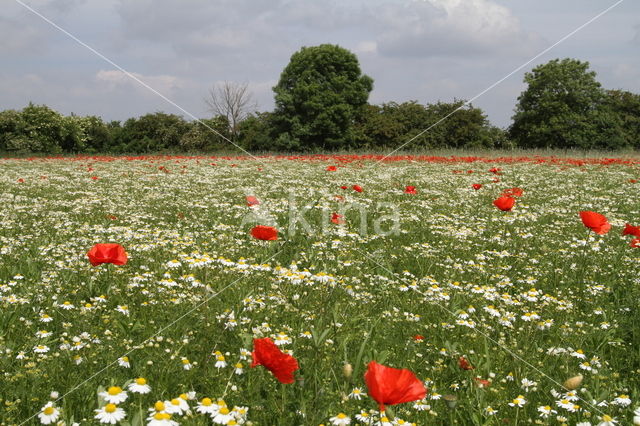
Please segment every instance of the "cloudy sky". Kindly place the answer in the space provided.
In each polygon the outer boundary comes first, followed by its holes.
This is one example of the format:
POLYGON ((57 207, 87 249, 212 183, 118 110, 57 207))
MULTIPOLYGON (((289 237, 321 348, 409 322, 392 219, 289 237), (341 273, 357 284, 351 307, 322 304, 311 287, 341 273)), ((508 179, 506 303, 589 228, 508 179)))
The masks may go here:
MULTIPOLYGON (((248 82, 261 111, 273 108, 273 88, 292 54, 301 47, 329 43, 342 45, 358 55, 363 72, 373 77, 375 86, 369 100, 373 103, 413 100, 423 103, 472 98, 616 2, 610 0, 44 0, 18 0, 25 3, 198 118, 208 115, 203 99, 209 87, 223 81, 248 82)), ((121 120, 156 110, 187 115, 21 5, 17 0, 3 0, 0 17, 0 109, 23 108, 29 101, 46 104, 66 114, 99 115, 108 120, 121 120)), ((496 125, 508 126, 517 97, 524 87, 522 81, 525 70, 558 57, 571 57, 589 61, 604 87, 640 92, 640 1, 624 0, 621 4, 474 101, 485 110, 496 125)))

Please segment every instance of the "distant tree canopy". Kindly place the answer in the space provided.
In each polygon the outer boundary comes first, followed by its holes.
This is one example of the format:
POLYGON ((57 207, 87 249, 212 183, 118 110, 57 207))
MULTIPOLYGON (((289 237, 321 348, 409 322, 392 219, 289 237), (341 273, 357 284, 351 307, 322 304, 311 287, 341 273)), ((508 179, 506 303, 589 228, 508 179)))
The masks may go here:
POLYGON ((278 84, 274 87, 276 108, 274 114, 277 137, 276 145, 298 149, 331 149, 352 147, 355 137, 353 130, 356 119, 366 105, 369 94, 373 88, 373 79, 362 74, 356 55, 336 45, 325 44, 314 47, 304 47, 292 55, 289 63, 281 74, 278 84))
POLYGON ((631 141, 624 131, 624 119, 615 109, 614 105, 619 105, 625 102, 619 97, 607 96, 596 78, 595 72, 589 70, 589 63, 567 58, 562 60, 556 59, 537 67, 525 74, 524 80, 528 85, 527 89, 519 96, 509 133, 518 146, 528 148, 581 148, 585 149, 602 148, 616 149, 631 146, 631 141))
POLYGON ((367 100, 374 81, 361 73, 356 55, 338 46, 326 44, 314 47, 305 47, 293 54, 274 89, 276 108, 270 112, 250 112, 252 96, 246 84, 225 83, 221 90, 211 93, 209 100, 218 102, 217 116, 188 122, 182 116, 158 112, 127 120, 106 123, 99 117, 65 116, 44 105, 30 104, 20 111, 10 110, 0 111, 0 151, 23 153, 141 153, 230 151, 237 149, 229 140, 246 150, 259 152, 347 150, 351 149, 390 150, 405 145, 405 149, 460 148, 558 148, 599 149, 640 148, 640 95, 620 90, 604 90, 587 63, 572 59, 554 59, 525 74, 526 90, 519 96, 512 124, 507 131, 492 125, 483 110, 461 100, 421 104, 416 101, 368 104, 367 100))
POLYGON ((358 146, 373 148, 396 148, 406 144, 407 149, 416 148, 440 148, 449 147, 458 148, 499 147, 503 148, 508 147, 508 143, 502 130, 491 125, 483 111, 470 105, 465 105, 465 101, 455 101, 451 103, 438 102, 434 104, 422 105, 415 101, 411 101, 400 104, 393 102, 378 105, 368 105, 357 126, 358 146), (451 114, 445 121, 437 122, 449 114, 451 114))

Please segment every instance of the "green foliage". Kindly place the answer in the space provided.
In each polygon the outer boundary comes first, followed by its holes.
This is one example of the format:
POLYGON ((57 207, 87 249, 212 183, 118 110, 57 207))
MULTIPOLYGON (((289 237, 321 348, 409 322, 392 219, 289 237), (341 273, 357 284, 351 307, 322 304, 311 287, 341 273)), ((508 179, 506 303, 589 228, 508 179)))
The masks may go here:
POLYGON ((365 110, 358 125, 358 145, 370 148, 385 148, 398 147, 408 142, 407 147, 437 148, 448 147, 464 148, 477 147, 504 147, 506 143, 506 138, 503 131, 491 125, 483 111, 470 105, 465 105, 465 101, 455 101, 451 103, 440 102, 424 106, 414 101, 399 104, 394 102, 383 104, 379 106, 368 106, 365 110))
POLYGON ((218 116, 214 118, 201 120, 190 124, 190 130, 183 135, 179 143, 182 149, 188 151, 210 151, 228 148, 229 144, 228 140, 231 136, 229 122, 227 118, 223 116, 218 116))
POLYGON ((116 147, 116 151, 127 152, 138 152, 143 153, 178 149, 182 138, 191 128, 190 124, 181 117, 173 114, 168 114, 160 112, 144 115, 136 119, 132 118, 125 122, 119 135, 120 139, 120 145, 116 147))
POLYGON ((530 72, 525 74, 525 81, 528 85, 527 89, 519 96, 512 125, 510 129, 510 135, 521 148, 618 148, 626 145, 620 122, 606 105, 604 92, 596 78, 596 73, 589 70, 589 63, 567 58, 562 60, 556 59, 535 68, 530 72))
POLYGON ((637 149, 640 148, 640 95, 626 91, 618 90, 606 90, 605 103, 614 115, 620 119, 626 145, 632 146, 637 149))
POLYGON ((276 108, 275 114, 278 137, 275 144, 278 148, 303 149, 331 149, 352 147, 354 140, 353 124, 356 118, 367 102, 368 96, 373 87, 373 79, 361 73, 357 58, 354 54, 336 45, 324 44, 316 47, 305 47, 292 55, 289 63, 282 73, 278 84, 274 87, 276 108))
POLYGON ((108 125, 105 124, 100 117, 92 116, 78 118, 78 122, 84 135, 84 139, 85 151, 89 153, 98 153, 106 151, 112 146, 113 140, 113 136, 108 125))
POLYGON ((273 151, 277 150, 272 137, 273 133, 273 113, 265 112, 248 115, 246 119, 241 122, 238 129, 238 143, 245 149, 251 151, 273 151))
POLYGON ((0 111, 0 150, 7 150, 7 146, 13 143, 9 141, 20 136, 21 131, 24 126, 20 112, 13 110, 7 110, 3 111, 0 111))

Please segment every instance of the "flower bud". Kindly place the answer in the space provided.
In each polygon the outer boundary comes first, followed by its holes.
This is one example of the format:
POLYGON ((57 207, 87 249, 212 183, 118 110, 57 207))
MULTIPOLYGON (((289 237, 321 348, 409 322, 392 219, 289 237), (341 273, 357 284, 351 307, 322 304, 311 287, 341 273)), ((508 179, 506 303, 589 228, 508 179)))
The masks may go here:
POLYGON ((583 380, 583 376, 580 374, 578 375, 570 378, 566 380, 563 384, 564 388, 568 390, 574 390, 578 388, 581 384, 583 380))
POLYGON ((353 372, 353 368, 351 364, 347 363, 345 363, 342 370, 344 377, 348 379, 351 378, 353 372))

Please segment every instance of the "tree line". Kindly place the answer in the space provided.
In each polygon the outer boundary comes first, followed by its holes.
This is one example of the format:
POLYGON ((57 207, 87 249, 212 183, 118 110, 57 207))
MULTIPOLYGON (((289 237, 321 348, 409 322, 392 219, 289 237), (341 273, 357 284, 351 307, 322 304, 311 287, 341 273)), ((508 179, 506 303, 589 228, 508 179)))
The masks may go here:
POLYGON ((230 150, 234 144, 252 152, 281 151, 318 151, 358 149, 375 150, 398 147, 408 142, 406 149, 435 148, 552 148, 607 149, 640 148, 640 95, 620 90, 607 90, 601 87, 588 63, 573 59, 555 59, 526 73, 524 80, 527 86, 517 100, 512 124, 506 130, 492 125, 483 110, 462 100, 424 104, 414 101, 373 105, 367 101, 374 81, 362 73, 356 55, 337 45, 325 45, 305 47, 293 54, 274 89, 275 109, 269 112, 257 112, 246 84, 227 83, 211 90, 206 101, 213 113, 213 118, 189 121, 178 115, 157 112, 126 120, 106 122, 95 116, 65 116, 44 105, 30 104, 20 111, 8 110, 0 111, 0 151, 22 153, 113 153, 210 152, 230 150))

